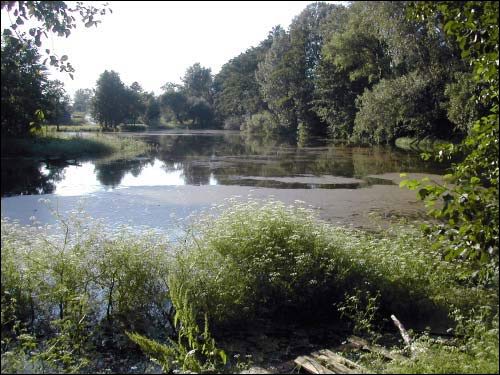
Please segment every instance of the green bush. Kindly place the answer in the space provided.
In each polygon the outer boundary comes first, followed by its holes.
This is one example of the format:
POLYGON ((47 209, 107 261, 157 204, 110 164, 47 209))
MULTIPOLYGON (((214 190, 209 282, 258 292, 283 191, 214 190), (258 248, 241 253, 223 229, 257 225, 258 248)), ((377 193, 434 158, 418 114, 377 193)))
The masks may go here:
MULTIPOLYGON (((88 360, 96 350, 108 350, 106 342, 119 349, 131 348, 130 338, 165 369, 180 368, 195 371, 209 371, 225 368, 226 354, 216 346, 214 338, 226 328, 234 329, 253 320, 313 321, 316 317, 352 320, 355 330, 377 336, 376 329, 392 313, 408 324, 421 323, 432 326, 457 308, 460 312, 472 311, 475 306, 498 306, 498 273, 491 289, 473 284, 469 277, 469 263, 462 261, 447 262, 432 249, 431 242, 413 227, 395 225, 386 232, 374 234, 334 227, 316 219, 313 212, 301 206, 290 206, 274 201, 252 201, 240 203, 233 199, 194 220, 184 239, 171 246, 158 233, 137 234, 125 228, 111 231, 76 213, 71 219, 60 218, 59 233, 52 228, 23 227, 9 221, 2 220, 2 371, 21 371, 42 366, 57 371, 79 371, 88 369, 88 360)), ((477 330, 461 333, 474 338, 478 349, 484 337, 490 337, 492 327, 480 323, 482 314, 476 316, 477 330)), ((491 363, 489 348, 483 363, 491 363)), ((485 344, 496 344, 491 337, 485 344)))
POLYGON ((467 265, 463 263, 449 263, 442 260, 440 255, 431 250, 431 243, 415 229, 398 228, 382 237, 333 227, 315 220, 313 213, 306 209, 287 206, 278 202, 257 202, 241 203, 231 202, 230 206, 218 213, 216 219, 209 215, 195 222, 191 240, 177 251, 170 275, 188 290, 196 311, 207 314, 216 325, 240 322, 247 319, 280 316, 298 319, 313 313, 335 314, 333 305, 342 301, 346 292, 350 293, 358 289, 380 293, 381 314, 398 314, 402 317, 429 319, 434 315, 446 316, 451 303, 462 307, 471 306, 478 300, 487 298, 488 293, 478 288, 464 286, 467 265))
POLYGON ((245 120, 241 126, 241 130, 250 133, 262 134, 267 135, 275 134, 279 132, 279 125, 276 120, 276 119, 272 113, 268 111, 263 111, 258 113, 254 114, 245 120))

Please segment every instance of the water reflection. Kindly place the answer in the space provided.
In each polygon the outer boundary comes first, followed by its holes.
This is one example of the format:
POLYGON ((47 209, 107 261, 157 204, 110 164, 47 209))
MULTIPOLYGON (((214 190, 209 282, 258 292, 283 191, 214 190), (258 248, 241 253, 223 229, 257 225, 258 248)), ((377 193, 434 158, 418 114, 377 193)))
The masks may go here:
POLYGON ((70 165, 64 161, 2 160, 2 196, 25 194, 85 195, 104 190, 142 186, 217 185, 238 185, 281 188, 332 189, 338 188, 353 189, 375 184, 387 184, 391 181, 370 177, 370 175, 391 172, 417 172, 444 173, 444 166, 422 161, 417 154, 394 150, 386 147, 352 147, 328 144, 324 140, 312 139, 298 146, 291 139, 266 139, 254 137, 245 137, 237 133, 197 134, 144 134, 137 135, 155 146, 155 151, 140 158, 117 160, 100 159, 91 161, 82 161, 70 165))

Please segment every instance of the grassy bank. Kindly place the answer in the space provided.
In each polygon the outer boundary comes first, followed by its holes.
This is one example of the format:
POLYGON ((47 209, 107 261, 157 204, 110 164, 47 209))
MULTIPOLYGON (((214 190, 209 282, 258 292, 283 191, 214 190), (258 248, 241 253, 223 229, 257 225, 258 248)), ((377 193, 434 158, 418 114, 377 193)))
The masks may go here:
POLYGON ((38 157, 47 158, 78 159, 90 157, 101 157, 119 153, 121 157, 131 157, 146 153, 150 147, 142 141, 136 139, 124 137, 116 137, 109 135, 88 135, 84 136, 80 135, 70 136, 59 134, 48 134, 50 135, 25 138, 2 138, 2 156, 7 156, 38 157))
MULTIPOLYGON (((99 125, 87 124, 84 124, 80 125, 59 125, 59 132, 99 132, 101 131, 101 127, 99 125)), ((55 125, 48 125, 47 128, 49 132, 49 133, 53 133, 57 132, 57 126, 55 125)))
POLYGON ((119 366, 124 356, 140 355, 136 343, 167 372, 173 369, 214 372, 237 371, 233 356, 246 353, 226 353, 216 345, 218 336, 237 333, 251 322, 261 321, 297 323, 324 320, 370 338, 387 329, 387 316, 395 313, 408 327, 427 326, 436 329, 452 328, 458 331, 453 345, 445 345, 421 335, 416 340, 422 349, 415 357, 388 365, 375 358, 367 358, 365 365, 377 372, 405 371, 436 372, 451 368, 463 372, 494 372, 498 367, 498 275, 487 285, 477 285, 467 277, 469 269, 465 262, 445 262, 420 232, 413 227, 401 226, 378 235, 337 228, 319 221, 305 208, 288 206, 275 202, 251 202, 243 204, 231 201, 194 220, 182 241, 171 245, 159 234, 138 234, 124 228, 112 232, 84 216, 62 221, 58 237, 36 226, 27 228, 2 220, 2 371, 45 368, 55 371, 101 371, 99 357, 113 357, 112 371, 124 371, 119 366))

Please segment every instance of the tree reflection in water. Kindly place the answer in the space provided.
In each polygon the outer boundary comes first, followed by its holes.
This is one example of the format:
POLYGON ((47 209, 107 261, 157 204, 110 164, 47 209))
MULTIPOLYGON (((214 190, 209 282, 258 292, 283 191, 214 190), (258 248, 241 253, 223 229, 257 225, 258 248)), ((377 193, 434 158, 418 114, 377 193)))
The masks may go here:
MULTIPOLYGON (((213 183, 224 185, 239 185, 282 188, 354 188, 383 182, 367 176, 390 172, 416 172, 443 173, 446 166, 423 162, 417 154, 380 146, 366 147, 332 144, 323 139, 312 138, 300 143, 290 138, 264 138, 236 132, 185 134, 139 135, 146 141, 154 145, 154 151, 142 158, 128 159, 117 159, 120 155, 114 155, 114 160, 100 159, 92 161, 93 167, 90 172, 101 186, 114 189, 122 184, 133 186, 180 185, 205 185, 213 183), (364 179, 366 183, 350 185, 330 183, 312 184, 300 180, 313 176, 334 176, 364 179), (283 177, 296 178, 288 183, 279 180, 283 177), (132 181, 124 178, 128 173, 135 177, 132 181)), ((56 192, 57 183, 65 179, 65 168, 69 164, 64 161, 36 161, 27 160, 3 160, 2 165, 2 196, 25 194, 47 194, 56 192)))

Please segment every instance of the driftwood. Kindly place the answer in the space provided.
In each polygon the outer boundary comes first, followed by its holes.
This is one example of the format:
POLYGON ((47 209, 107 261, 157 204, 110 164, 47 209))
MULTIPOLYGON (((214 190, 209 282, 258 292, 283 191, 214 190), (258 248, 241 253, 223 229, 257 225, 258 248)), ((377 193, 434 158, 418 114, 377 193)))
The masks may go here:
MULTIPOLYGON (((323 349, 313 352, 309 355, 300 356, 295 359, 294 363, 302 368, 309 373, 314 374, 350 374, 369 373, 369 370, 358 364, 328 349, 323 349)), ((400 360, 408 358, 400 354, 393 353, 382 346, 371 344, 366 340, 356 336, 350 336, 347 340, 352 346, 358 349, 369 351, 380 355, 390 360, 400 360)), ((404 327, 393 314, 391 318, 399 329, 407 346, 413 351, 411 343, 411 339, 404 327)))
POLYGON ((299 356, 293 362, 309 373, 314 374, 351 374, 368 373, 368 370, 352 361, 327 349, 323 349, 312 353, 308 356, 299 356))
POLYGON ((298 356, 293 362, 302 368, 309 373, 314 374, 335 374, 335 373, 319 363, 313 358, 309 356, 298 356))
POLYGON ((391 315, 391 318, 396 326, 399 330, 402 337, 406 345, 410 350, 412 353, 414 349, 411 342, 411 339, 408 333, 405 328, 402 324, 395 316, 396 315, 391 315))
POLYGON ((311 354, 312 356, 325 362, 336 373, 344 373, 348 374, 350 373, 354 374, 361 373, 367 373, 368 370, 360 365, 346 358, 327 349, 323 349, 318 351, 311 354))
POLYGON ((361 349, 373 352, 378 354, 390 360, 397 360, 405 358, 405 357, 399 354, 392 353, 385 348, 377 345, 372 345, 368 343, 368 341, 356 336, 350 336, 347 340, 354 345, 361 349))

